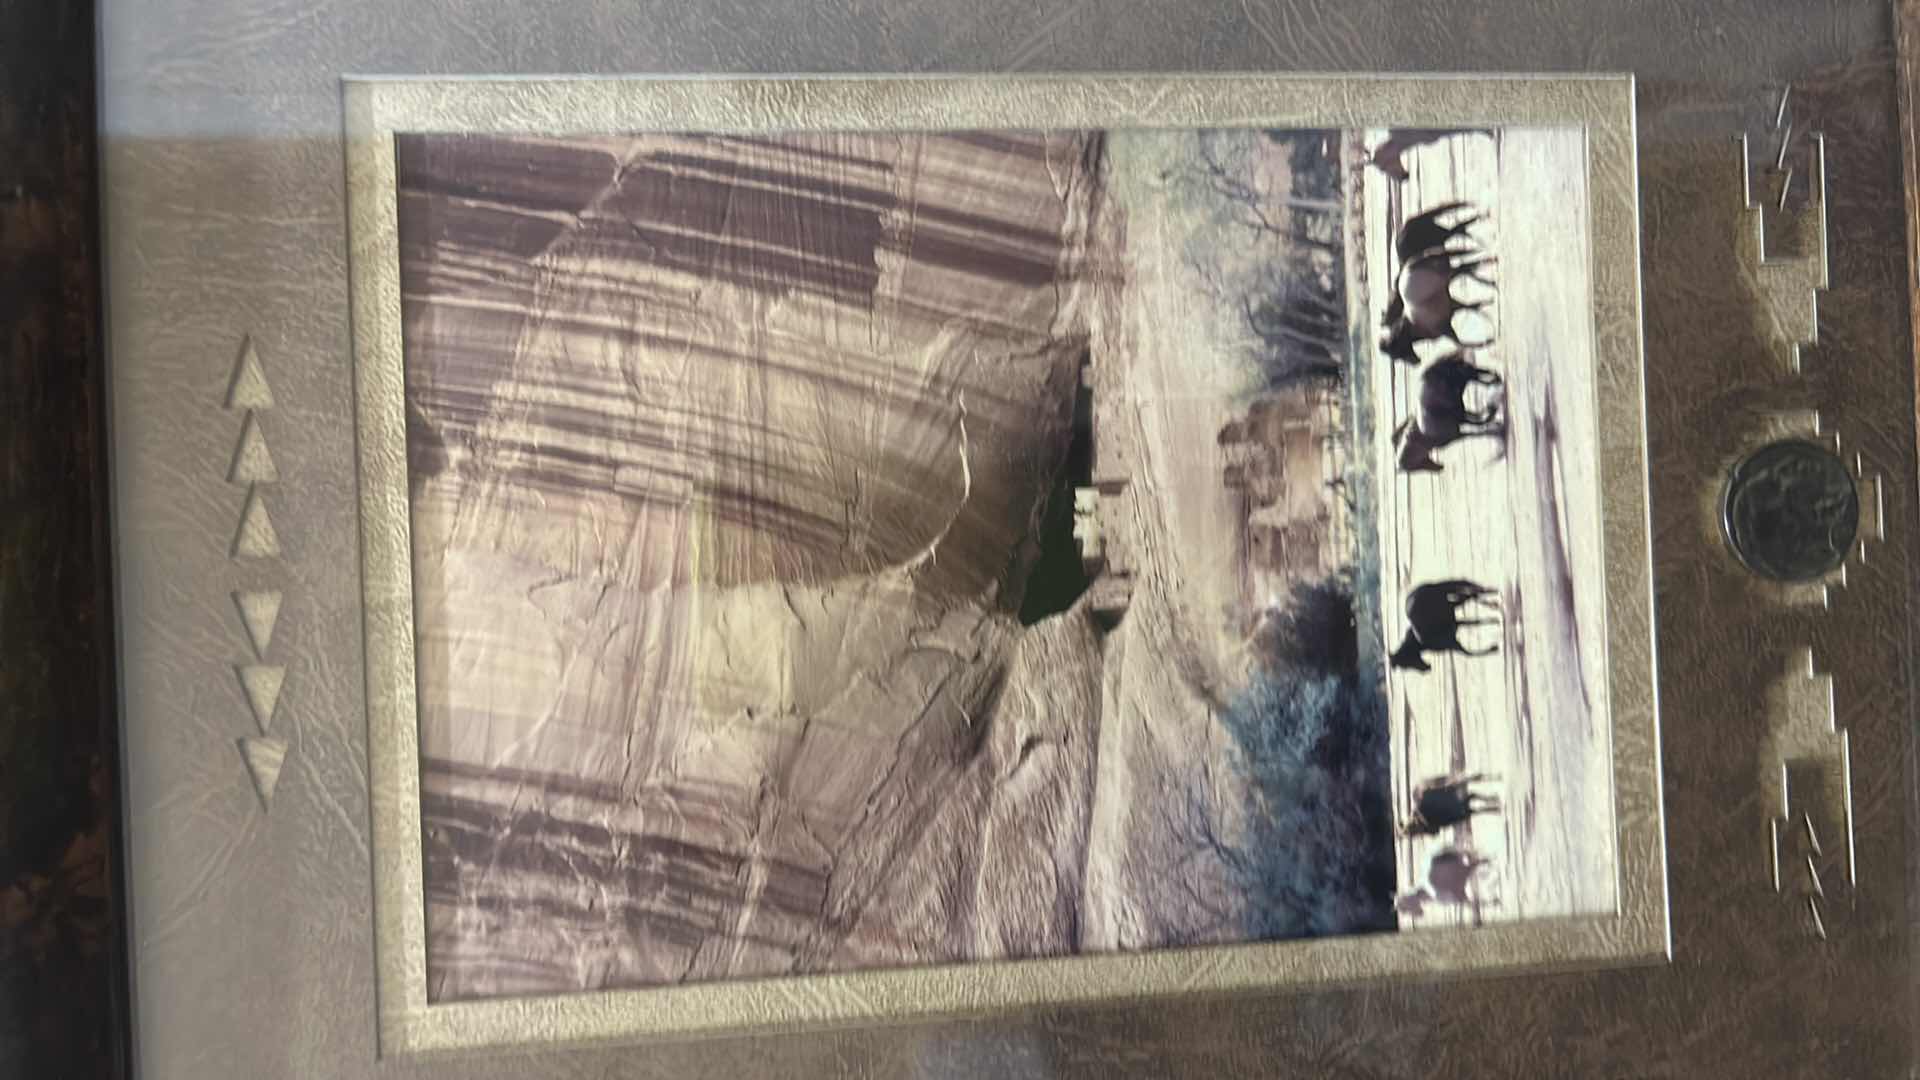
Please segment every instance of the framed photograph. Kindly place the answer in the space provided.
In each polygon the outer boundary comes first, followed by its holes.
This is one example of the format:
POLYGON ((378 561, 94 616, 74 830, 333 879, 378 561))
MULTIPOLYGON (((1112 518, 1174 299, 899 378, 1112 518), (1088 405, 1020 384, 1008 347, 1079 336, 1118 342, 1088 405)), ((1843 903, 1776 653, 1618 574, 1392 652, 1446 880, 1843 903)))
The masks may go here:
POLYGON ((379 1024, 382 1053, 873 1023, 1156 996, 1647 964, 1669 951, 1652 624, 1633 83, 1629 77, 1247 77, 348 80, 344 95, 379 1024))

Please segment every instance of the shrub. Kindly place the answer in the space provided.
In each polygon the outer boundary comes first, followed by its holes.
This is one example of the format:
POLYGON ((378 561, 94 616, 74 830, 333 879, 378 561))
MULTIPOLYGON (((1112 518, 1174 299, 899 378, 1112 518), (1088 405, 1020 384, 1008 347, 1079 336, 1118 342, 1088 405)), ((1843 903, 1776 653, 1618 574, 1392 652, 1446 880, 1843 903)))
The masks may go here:
POLYGON ((1297 588, 1285 623, 1292 632, 1280 636, 1287 661, 1261 670, 1221 717, 1233 741, 1253 804, 1245 837, 1221 852, 1249 903, 1247 933, 1260 939, 1310 937, 1392 929, 1395 880, 1386 704, 1378 676, 1363 677, 1358 670, 1356 632, 1348 584, 1343 577, 1297 588))
POLYGON ((1293 586, 1289 605, 1275 616, 1263 640, 1265 658, 1272 667, 1294 669, 1314 674, 1356 675, 1358 667, 1358 634, 1353 592, 1345 574, 1293 586))

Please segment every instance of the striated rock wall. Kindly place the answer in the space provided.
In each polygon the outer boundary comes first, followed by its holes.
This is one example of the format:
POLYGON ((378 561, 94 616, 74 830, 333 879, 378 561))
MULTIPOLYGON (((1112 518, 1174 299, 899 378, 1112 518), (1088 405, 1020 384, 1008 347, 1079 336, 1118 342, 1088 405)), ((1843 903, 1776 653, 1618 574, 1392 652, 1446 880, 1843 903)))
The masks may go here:
POLYGON ((1099 696, 1099 637, 1081 611, 1023 630, 1010 616, 1037 548, 1031 534, 1065 454, 1092 293, 1118 280, 1088 259, 1098 140, 1084 135, 540 141, 437 137, 402 140, 403 212, 432 993, 444 998, 1065 951, 1078 947, 1099 696))

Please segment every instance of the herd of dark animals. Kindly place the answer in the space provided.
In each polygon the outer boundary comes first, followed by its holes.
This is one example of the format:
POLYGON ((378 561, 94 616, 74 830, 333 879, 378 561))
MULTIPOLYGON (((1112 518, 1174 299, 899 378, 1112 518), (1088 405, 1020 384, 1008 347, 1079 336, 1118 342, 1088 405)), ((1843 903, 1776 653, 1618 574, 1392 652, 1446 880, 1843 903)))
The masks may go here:
MULTIPOLYGON (((1500 374, 1474 363, 1470 351, 1488 347, 1490 340, 1464 341, 1455 321, 1462 312, 1479 312, 1488 301, 1461 301, 1451 289, 1462 277, 1490 287, 1495 283, 1482 273, 1496 261, 1480 252, 1470 230, 1482 219, 1467 203, 1455 201, 1434 206, 1406 220, 1394 237, 1396 274, 1378 345, 1390 362, 1419 366, 1419 393, 1411 414, 1392 432, 1401 473, 1442 472, 1434 453, 1457 441, 1478 436, 1505 438, 1495 404, 1473 409, 1466 400, 1469 387, 1502 388, 1500 374), (1453 350, 1424 364, 1414 345, 1441 339, 1452 343, 1453 350)), ((1500 610, 1496 591, 1465 578, 1416 584, 1405 598, 1406 634, 1388 660, 1394 669, 1429 672, 1428 653, 1482 656, 1497 652, 1497 644, 1475 650, 1461 643, 1461 629, 1497 623, 1500 610), (1478 617, 1482 608, 1494 618, 1478 617)), ((1475 814, 1501 811, 1500 798, 1475 792, 1472 785, 1497 779, 1480 772, 1431 777, 1415 786, 1409 815, 1400 828, 1402 837, 1431 836, 1468 823, 1475 814)), ((1431 902, 1478 907, 1483 902, 1474 889, 1475 874, 1488 862, 1467 848, 1450 844, 1431 857, 1427 884, 1398 900, 1397 911, 1418 917, 1431 902)), ((1410 177, 1401 159, 1406 150, 1452 137, 1493 134, 1489 130, 1394 130, 1366 158, 1395 184, 1410 177)))
POLYGON ((1442 471, 1434 452, 1468 437, 1504 435, 1492 406, 1477 411, 1467 404, 1466 391, 1473 386, 1501 387, 1500 375, 1473 362, 1467 350, 1487 347, 1490 340, 1463 341, 1455 325, 1460 312, 1480 312, 1488 301, 1461 301, 1452 292, 1453 283, 1463 278, 1491 287, 1494 283, 1481 272, 1495 260, 1478 252, 1469 229, 1482 219, 1461 202, 1450 202, 1429 209, 1405 222, 1395 237, 1395 254, 1398 264, 1393 293, 1383 317, 1379 347, 1390 360, 1419 367, 1420 394, 1412 413, 1393 432, 1401 472, 1442 471), (1444 339, 1456 345, 1454 351, 1423 365, 1416 343, 1444 339))

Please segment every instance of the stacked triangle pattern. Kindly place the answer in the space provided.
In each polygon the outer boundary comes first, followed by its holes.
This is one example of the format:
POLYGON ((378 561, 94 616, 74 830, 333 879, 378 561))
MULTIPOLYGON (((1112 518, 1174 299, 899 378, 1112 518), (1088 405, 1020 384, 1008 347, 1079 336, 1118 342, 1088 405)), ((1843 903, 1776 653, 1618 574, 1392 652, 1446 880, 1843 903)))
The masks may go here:
POLYGON ((280 554, 279 541, 259 485, 275 483, 279 478, 259 420, 260 411, 272 408, 274 401, 256 348, 250 337, 244 341, 229 384, 226 400, 227 409, 243 411, 241 430, 228 473, 229 482, 244 486, 247 492, 231 551, 234 558, 259 559, 276 557, 280 554))
MULTIPOLYGON (((227 473, 227 482, 244 487, 246 492, 230 553, 235 560, 276 559, 282 550, 261 487, 276 483, 280 478, 259 415, 275 403, 255 343, 248 337, 243 343, 228 385, 225 406, 242 413, 240 431, 227 473)), ((286 667, 265 662, 281 609, 283 595, 277 588, 238 591, 232 595, 252 653, 252 661, 234 667, 243 695, 252 714, 256 731, 237 739, 239 753, 263 808, 270 808, 289 749, 289 742, 271 732, 285 677, 286 667)))

